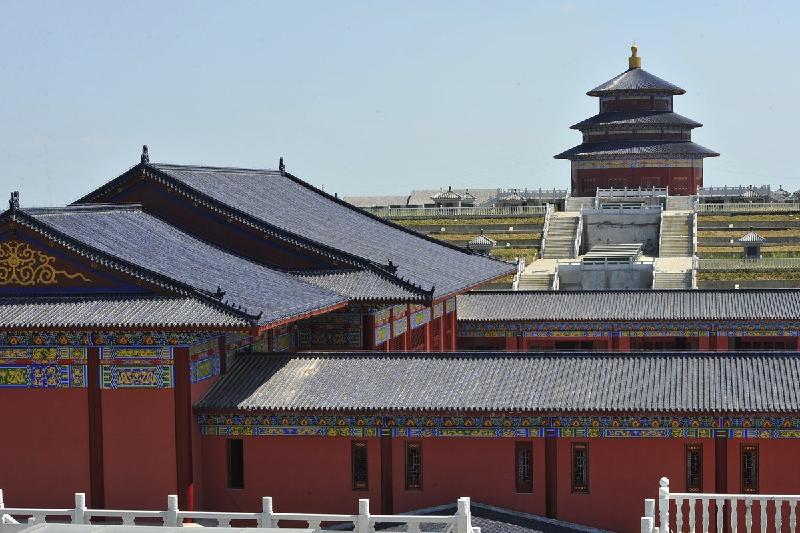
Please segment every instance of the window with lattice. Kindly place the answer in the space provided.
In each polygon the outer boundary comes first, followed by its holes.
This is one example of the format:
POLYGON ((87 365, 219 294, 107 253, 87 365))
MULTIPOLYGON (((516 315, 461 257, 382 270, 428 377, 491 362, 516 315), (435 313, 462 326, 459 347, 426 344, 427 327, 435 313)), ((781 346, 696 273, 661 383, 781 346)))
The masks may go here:
POLYGON ((352 441, 351 446, 352 478, 352 486, 353 490, 368 490, 368 466, 367 443, 364 441, 352 441))
POLYGON ((533 491, 533 463, 532 442, 516 442, 515 447, 516 485, 516 491, 520 493, 529 493, 533 491))
POLYGON ((572 493, 589 493, 588 453, 588 443, 572 443, 572 493))
POLYGON ((406 445, 405 484, 407 490, 422 490, 422 463, 421 442, 408 442, 406 445))
POLYGON ((741 447, 741 484, 743 493, 758 493, 759 464, 758 449, 758 444, 743 444, 741 447))
POLYGON ((688 444, 685 449, 686 481, 687 492, 702 492, 702 444, 688 444))

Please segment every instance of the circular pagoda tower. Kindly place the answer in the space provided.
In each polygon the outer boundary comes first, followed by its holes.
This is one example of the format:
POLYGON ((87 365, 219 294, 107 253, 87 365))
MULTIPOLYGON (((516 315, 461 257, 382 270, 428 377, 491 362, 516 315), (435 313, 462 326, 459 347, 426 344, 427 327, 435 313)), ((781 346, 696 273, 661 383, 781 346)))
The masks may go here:
POLYGON ((686 93, 682 89, 642 69, 637 47, 633 45, 628 70, 588 92, 587 95, 599 98, 599 113, 570 127, 582 132, 583 143, 554 157, 571 160, 571 182, 572 196, 595 196, 597 188, 638 188, 667 187, 669 195, 694 195, 702 184, 704 158, 720 155, 691 141, 691 130, 703 125, 673 112, 673 96, 686 93))

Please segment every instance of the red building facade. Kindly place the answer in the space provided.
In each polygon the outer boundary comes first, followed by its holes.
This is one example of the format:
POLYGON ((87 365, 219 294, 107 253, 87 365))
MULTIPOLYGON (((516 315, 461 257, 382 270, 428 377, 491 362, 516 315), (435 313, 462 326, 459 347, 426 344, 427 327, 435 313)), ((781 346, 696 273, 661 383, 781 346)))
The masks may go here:
POLYGON ((643 70, 637 48, 633 45, 628 70, 586 93, 599 99, 599 113, 571 127, 582 132, 583 143, 556 156, 571 161, 571 187, 573 196, 594 196, 598 188, 668 188, 671 195, 693 195, 703 184, 703 158, 720 154, 691 142, 691 130, 703 125, 673 112, 673 97, 686 91, 643 70))

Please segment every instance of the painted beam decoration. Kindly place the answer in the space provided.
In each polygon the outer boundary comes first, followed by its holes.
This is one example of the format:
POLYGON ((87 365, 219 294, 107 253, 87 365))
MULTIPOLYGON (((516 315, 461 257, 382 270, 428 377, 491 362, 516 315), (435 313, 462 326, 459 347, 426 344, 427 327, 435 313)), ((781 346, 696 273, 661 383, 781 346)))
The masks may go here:
POLYGON ((0 388, 86 388, 86 348, 64 347, 21 347, 17 348, 3 347, 0 351, 0 388))
POLYGON ((379 346, 391 339, 391 308, 388 307, 383 309, 377 310, 373 313, 375 328, 374 334, 375 346, 379 346))
POLYGON ((155 388, 159 389, 172 388, 174 384, 173 356, 172 349, 168 347, 110 347, 101 349, 101 363, 100 368, 101 382, 100 387, 106 389, 131 388, 155 388))
POLYGON ((499 437, 522 438, 553 437, 576 438, 687 438, 709 439, 717 437, 772 439, 800 439, 800 417, 734 416, 533 416, 450 416, 318 415, 283 414, 277 415, 199 414, 198 421, 202 435, 231 436, 258 436, 281 435, 310 436, 371 437, 385 435, 396 437, 499 437))

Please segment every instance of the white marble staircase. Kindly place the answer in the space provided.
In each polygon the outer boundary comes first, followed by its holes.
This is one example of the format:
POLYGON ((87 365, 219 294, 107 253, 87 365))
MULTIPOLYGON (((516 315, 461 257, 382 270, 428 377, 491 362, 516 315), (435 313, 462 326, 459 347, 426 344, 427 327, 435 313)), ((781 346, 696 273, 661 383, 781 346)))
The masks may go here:
POLYGON ((575 258, 574 251, 574 241, 576 237, 580 214, 576 212, 563 212, 554 214, 550 221, 548 230, 545 236, 545 246, 542 255, 543 258, 549 258, 568 259, 575 258))
POLYGON ((553 285, 554 273, 545 271, 538 271, 534 272, 525 272, 520 275, 518 290, 551 290, 553 285))
POLYGON ((692 274, 690 270, 689 272, 654 272, 653 289, 692 289, 692 274))
POLYGON ((693 256, 692 229, 692 215, 681 214, 669 215, 665 213, 662 219, 660 228, 661 234, 659 254, 660 257, 668 257, 693 256))

